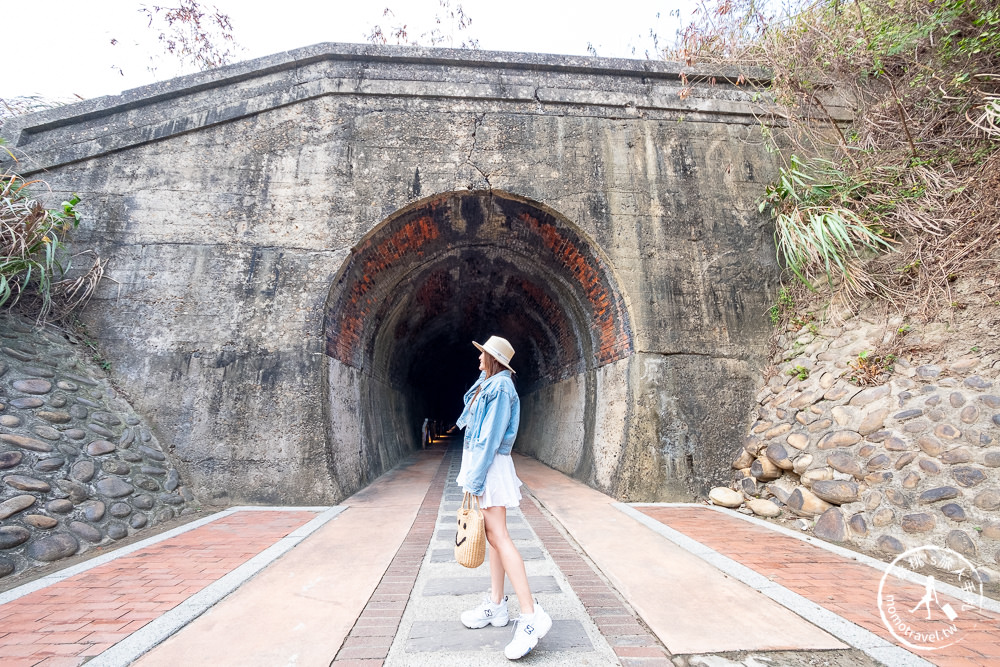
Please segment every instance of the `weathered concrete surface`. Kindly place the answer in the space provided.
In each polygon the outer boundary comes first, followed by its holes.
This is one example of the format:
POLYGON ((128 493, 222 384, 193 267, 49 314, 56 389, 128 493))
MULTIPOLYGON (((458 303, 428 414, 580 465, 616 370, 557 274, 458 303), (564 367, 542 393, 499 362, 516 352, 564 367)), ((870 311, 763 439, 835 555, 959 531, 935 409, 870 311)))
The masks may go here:
POLYGON ((723 478, 753 398, 754 371, 764 363, 768 333, 765 312, 777 273, 770 233, 754 203, 775 167, 755 128, 750 93, 719 76, 719 84, 681 96, 680 65, 639 61, 339 45, 320 45, 19 119, 4 126, 4 134, 29 174, 44 168, 55 198, 78 191, 86 221, 76 240, 110 259, 108 278, 83 317, 138 408, 179 455, 185 477, 206 502, 336 502, 377 476, 415 446, 422 417, 456 418, 462 389, 476 377, 474 340, 499 332, 513 341, 525 411, 520 448, 608 493, 634 500, 685 498, 723 478), (414 234, 423 217, 435 221, 440 236, 414 234))

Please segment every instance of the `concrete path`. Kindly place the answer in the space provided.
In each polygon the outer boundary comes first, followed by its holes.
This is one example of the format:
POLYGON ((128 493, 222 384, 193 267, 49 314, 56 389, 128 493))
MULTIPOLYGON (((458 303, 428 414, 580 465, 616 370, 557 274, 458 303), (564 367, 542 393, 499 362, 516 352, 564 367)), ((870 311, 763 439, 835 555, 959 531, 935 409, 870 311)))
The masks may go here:
MULTIPOLYGON (((466 630, 457 619, 462 610, 475 606, 489 586, 487 565, 468 571, 453 560, 454 516, 462 495, 454 483, 459 455, 440 447, 424 450, 336 508, 234 508, 0 595, 0 665, 67 665, 295 665, 475 666, 508 664, 501 652, 513 627, 466 630)), ((962 611, 963 641, 936 651, 908 650, 882 625, 876 600, 884 565, 732 512, 692 505, 623 505, 531 459, 515 458, 527 492, 520 509, 509 513, 510 531, 523 555, 534 594, 554 619, 553 630, 522 663, 536 665, 710 666, 811 665, 983 665, 1000 662, 1000 605, 937 584, 943 599, 962 611)), ((918 577, 910 586, 914 604, 925 588, 918 577)), ((511 618, 518 616, 516 597, 511 593, 511 618)))

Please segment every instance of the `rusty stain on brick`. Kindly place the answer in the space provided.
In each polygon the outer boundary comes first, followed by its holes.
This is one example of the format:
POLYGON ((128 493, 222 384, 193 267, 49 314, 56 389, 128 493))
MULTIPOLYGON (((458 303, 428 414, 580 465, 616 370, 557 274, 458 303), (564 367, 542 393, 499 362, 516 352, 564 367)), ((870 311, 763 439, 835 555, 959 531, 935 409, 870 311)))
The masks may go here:
POLYGON ((591 246, 569 224, 531 204, 506 198, 494 192, 441 195, 388 221, 354 250, 332 291, 325 323, 327 354, 348 365, 361 369, 392 303, 397 309, 392 334, 395 341, 413 335, 443 316, 464 320, 453 325, 467 328, 488 310, 499 327, 534 347, 540 379, 555 380, 588 366, 603 365, 632 354, 632 341, 627 312, 609 271, 591 246), (552 290, 558 275, 558 282, 570 287, 576 307, 552 290), (404 315, 398 315, 398 304, 403 304, 404 315), (591 340, 576 340, 585 333, 591 340))

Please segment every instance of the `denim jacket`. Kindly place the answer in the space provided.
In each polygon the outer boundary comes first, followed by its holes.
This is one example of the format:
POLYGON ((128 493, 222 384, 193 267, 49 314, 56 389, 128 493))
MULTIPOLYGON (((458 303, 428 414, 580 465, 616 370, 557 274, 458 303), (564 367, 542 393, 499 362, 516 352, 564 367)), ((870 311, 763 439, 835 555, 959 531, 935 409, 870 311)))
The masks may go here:
POLYGON ((465 407, 456 424, 465 429, 463 449, 464 479, 464 490, 475 495, 482 495, 485 487, 486 473, 496 454, 510 454, 517 434, 520 414, 519 398, 514 387, 510 371, 504 370, 486 380, 484 371, 464 396, 465 407), (481 385, 482 390, 474 402, 476 391, 481 385))

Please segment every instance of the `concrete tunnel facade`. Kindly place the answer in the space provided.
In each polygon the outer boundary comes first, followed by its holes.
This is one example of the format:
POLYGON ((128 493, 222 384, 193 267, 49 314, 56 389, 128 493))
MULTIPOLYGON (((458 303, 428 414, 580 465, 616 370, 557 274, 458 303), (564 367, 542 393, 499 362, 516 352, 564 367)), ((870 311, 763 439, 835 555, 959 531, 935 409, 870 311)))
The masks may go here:
POLYGON ((461 410, 461 394, 478 374, 472 341, 503 334, 514 346, 523 417, 516 449, 613 496, 630 500, 688 499, 728 476, 729 457, 741 437, 768 352, 767 312, 778 277, 771 232, 755 201, 777 167, 755 124, 759 109, 734 72, 698 71, 668 63, 522 54, 323 44, 8 121, 2 131, 24 175, 45 177, 55 201, 72 191, 81 194, 85 221, 73 238, 77 249, 93 248, 108 260, 107 277, 81 318, 111 365, 114 382, 148 421, 197 496, 205 503, 336 503, 395 465, 419 445, 419 427, 425 415, 453 421, 461 410), (715 85, 688 89, 684 77, 715 77, 715 85))

